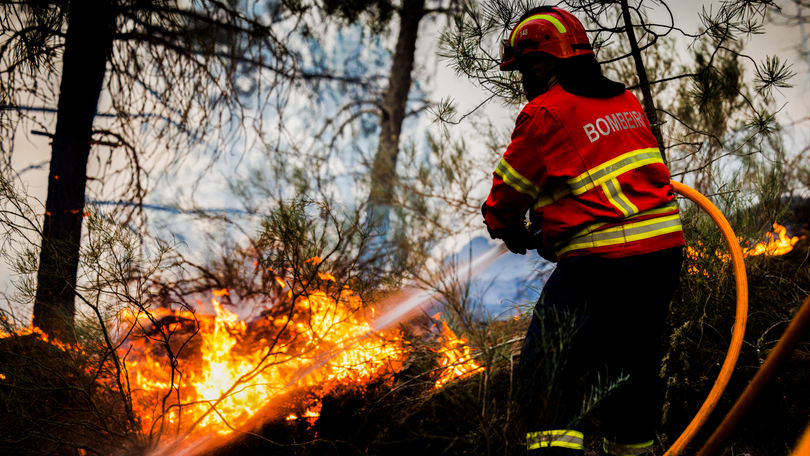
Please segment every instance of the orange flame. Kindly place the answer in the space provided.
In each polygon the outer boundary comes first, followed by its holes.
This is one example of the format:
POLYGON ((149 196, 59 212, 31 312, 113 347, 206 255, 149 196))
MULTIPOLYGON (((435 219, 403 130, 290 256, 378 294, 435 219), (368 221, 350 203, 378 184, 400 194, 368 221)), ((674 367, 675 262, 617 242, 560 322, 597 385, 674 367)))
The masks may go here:
MULTIPOLYGON (((400 332, 373 333, 371 326, 358 317, 360 300, 345 289, 338 302, 320 291, 298 299, 288 315, 274 319, 268 317, 251 324, 266 332, 256 348, 245 352, 245 341, 256 335, 247 333, 247 322, 212 299, 216 316, 195 315, 190 312, 174 312, 173 316, 199 321, 199 358, 177 356, 177 368, 173 373, 163 348, 153 348, 140 340, 133 340, 121 351, 130 350, 125 362, 133 374, 133 401, 142 419, 143 431, 148 434, 174 429, 228 434, 241 425, 262 406, 279 394, 305 370, 321 359, 323 365, 298 383, 305 386, 325 382, 363 382, 376 375, 398 369, 406 353, 400 332), (161 413, 161 402, 167 397, 169 405, 161 413), (282 342, 273 347, 270 343, 277 335, 282 342)), ((319 408, 312 407, 301 417, 313 424, 319 415, 319 408)), ((169 325, 160 329, 168 334, 174 334, 169 325)), ((294 415, 289 415, 288 420, 299 419, 294 415)))
POLYGON ((322 403, 318 402, 317 404, 307 409, 302 417, 309 423, 310 426, 314 425, 317 420, 320 416, 320 411, 322 407, 322 403))
MULTIPOLYGON (((320 291, 298 298, 286 316, 260 318, 249 323, 212 298, 214 315, 199 314, 189 310, 173 310, 165 308, 136 312, 126 309, 119 314, 121 326, 141 328, 143 332, 130 334, 119 349, 131 387, 133 407, 145 435, 160 438, 168 434, 207 433, 229 434, 242 425, 264 405, 292 384, 307 386, 319 385, 323 393, 340 384, 361 383, 399 369, 407 353, 400 331, 374 331, 360 316, 361 300, 344 287, 337 301, 320 291)), ((458 338, 446 323, 442 321, 439 351, 441 371, 434 385, 434 390, 455 379, 467 377, 483 369, 472 357, 466 338, 458 338)), ((31 326, 18 331, 19 335, 35 334, 41 339, 63 350, 82 350, 78 344, 70 345, 51 339, 36 327, 31 326)), ((299 414, 290 414, 286 420, 304 420, 313 426, 320 416, 321 402, 317 401, 299 414)), ((5 374, 0 373, 0 380, 5 380, 5 374)))
MULTIPOLYGON (((456 379, 465 378, 485 369, 472 359, 470 347, 466 345, 468 340, 464 338, 459 339, 444 321, 442 323, 441 336, 439 340, 442 344, 442 348, 438 352, 443 356, 439 362, 440 366, 444 368, 436 381, 433 389, 437 389, 449 382, 456 379)), ((440 315, 436 314, 433 318, 438 319, 440 315)))
POLYGON ((328 281, 336 282, 336 281, 335 277, 332 274, 328 273, 320 273, 319 271, 318 276, 319 276, 321 280, 328 281))
POLYGON ((768 243, 758 243, 752 249, 744 248, 743 251, 744 256, 750 256, 763 255, 776 256, 783 255, 793 250, 793 246, 797 243, 800 238, 796 236, 787 239, 786 232, 786 228, 774 222, 773 226, 774 232, 778 234, 778 239, 774 239, 774 233, 768 232, 766 235, 768 239, 768 243))
MULTIPOLYGON (((10 334, 0 330, 0 339, 6 338, 14 336, 21 337, 33 335, 40 340, 67 353, 72 352, 76 354, 86 355, 86 351, 77 343, 68 343, 62 342, 54 338, 50 338, 47 333, 44 332, 39 328, 30 323, 28 327, 14 331, 10 334)), ((5 380, 8 378, 4 373, 0 372, 0 380, 5 380)), ((1 318, 5 320, 5 316, 1 318)))
MULTIPOLYGON (((38 327, 34 326, 32 322, 28 327, 13 331, 13 334, 18 337, 34 335, 39 339, 65 352, 71 351, 85 354, 85 352, 78 343, 65 343, 54 338, 50 338, 48 334, 44 332, 38 327)), ((0 330, 0 339, 10 337, 12 334, 8 334, 0 330)))
MULTIPOLYGON (((743 257, 762 255, 773 256, 780 256, 790 252, 796 243, 806 236, 788 238, 786 234, 786 228, 780 224, 774 223, 773 227, 776 234, 769 232, 765 234, 769 241, 765 243, 761 242, 751 248, 743 247, 742 250, 743 257)), ((704 243, 697 241, 697 248, 691 246, 687 246, 685 251, 686 257, 694 261, 702 259, 707 259, 709 256, 702 247, 704 243)), ((709 271, 701 269, 694 265, 688 265, 687 272, 691 275, 697 275, 701 274, 706 277, 710 277, 709 271)), ((715 256, 721 260, 724 264, 730 262, 731 258, 730 254, 716 250, 715 256)))

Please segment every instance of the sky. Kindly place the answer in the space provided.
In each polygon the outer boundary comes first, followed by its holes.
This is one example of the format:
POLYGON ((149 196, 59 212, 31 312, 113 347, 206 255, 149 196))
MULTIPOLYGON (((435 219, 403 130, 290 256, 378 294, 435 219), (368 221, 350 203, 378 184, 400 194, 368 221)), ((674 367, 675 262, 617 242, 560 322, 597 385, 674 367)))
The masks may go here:
MULTIPOLYGON (((790 81, 795 87, 776 90, 777 105, 783 107, 779 115, 782 122, 794 125, 791 131, 795 149, 810 143, 810 57, 802 59, 795 49, 804 41, 806 52, 810 46, 807 42, 810 25, 804 29, 769 23, 765 34, 756 36, 747 43, 745 51, 759 63, 767 56, 777 54, 791 63, 796 76, 790 81)), ((191 198, 201 207, 212 208, 236 207, 236 202, 227 189, 227 179, 235 173, 242 172, 250 165, 261 166, 262 154, 254 151, 232 151, 224 156, 222 161, 207 177, 204 185, 197 187, 193 195, 189 192, 195 171, 201 168, 200 163, 190 163, 176 175, 160 183, 158 190, 147 197, 147 203, 159 205, 180 199, 187 200, 191 198)), ((444 19, 433 21, 424 21, 420 30, 420 39, 417 45, 417 69, 422 76, 421 87, 434 102, 449 97, 459 104, 459 113, 469 112, 489 95, 468 81, 455 75, 445 62, 437 57, 437 33, 444 19)), ((30 131, 18 131, 16 149, 12 164, 25 184, 29 195, 44 203, 48 170, 47 162, 50 153, 49 138, 30 134, 30 131)), ((156 225, 164 225, 187 243, 184 247, 193 256, 201 253, 205 240, 190 230, 194 225, 188 217, 178 217, 168 213, 152 211, 149 215, 156 225)), ((702 2, 694 0, 671 1, 675 22, 687 32, 696 32, 699 26, 697 15, 701 8, 717 8, 720 2, 702 2)), ((510 129, 519 107, 508 107, 492 102, 481 108, 481 113, 487 116, 505 129, 510 129)), ((441 132, 429 115, 424 115, 417 120, 407 123, 404 136, 423 137, 423 131, 441 132)), ((11 278, 5 265, 0 263, 0 292, 11 292, 11 278)), ((481 228, 466 233, 451 243, 456 248, 462 248, 472 237, 482 234, 481 228)), ((472 137, 468 123, 449 128, 452 135, 472 137)), ((781 0, 786 13, 793 14, 796 10, 792 3, 781 0)), ((54 125, 51 116, 44 114, 39 117, 47 125, 54 125)), ((392 49, 396 33, 390 33, 386 47, 392 49)), ((679 45, 685 56, 689 43, 682 39, 679 45)), ((495 163, 482 163, 482 167, 494 169, 495 163)), ((469 143, 472 153, 481 146, 469 143)), ((750 73, 753 67, 749 61, 745 66, 750 73)), ((481 198, 485 196, 486 189, 482 189, 481 198)))

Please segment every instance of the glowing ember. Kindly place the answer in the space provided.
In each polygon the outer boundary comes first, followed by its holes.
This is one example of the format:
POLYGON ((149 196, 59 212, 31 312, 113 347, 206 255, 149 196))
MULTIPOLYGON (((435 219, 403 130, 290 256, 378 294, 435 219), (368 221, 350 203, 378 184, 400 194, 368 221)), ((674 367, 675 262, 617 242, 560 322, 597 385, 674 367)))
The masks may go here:
POLYGON ((317 404, 307 409, 303 415, 303 419, 307 421, 310 426, 314 425, 317 420, 320 416, 320 411, 322 407, 322 403, 318 402, 317 404))
MULTIPOLYGON (((247 322, 212 299, 216 316, 196 315, 186 312, 174 312, 167 316, 184 323, 173 325, 155 325, 162 335, 147 335, 153 339, 167 338, 170 346, 192 346, 199 339, 199 358, 174 354, 177 365, 173 372, 163 346, 158 347, 144 339, 132 340, 122 349, 130 374, 136 411, 142 418, 143 431, 149 435, 190 430, 229 434, 275 396, 300 377, 299 385, 368 381, 372 376, 397 370, 406 353, 399 332, 372 333, 370 326, 356 315, 361 301, 345 289, 337 302, 320 291, 298 299, 288 315, 251 322, 250 334, 247 322), (319 367, 306 377, 300 374, 313 366, 319 367), (199 334, 192 339, 195 319, 199 327, 199 334)), ((313 425, 319 414, 320 407, 310 407, 302 417, 313 425)), ((289 415, 286 420, 297 420, 297 415, 289 415)))
MULTIPOLYGON (((448 382, 453 380, 467 377, 475 373, 483 370, 484 368, 474 361, 470 353, 471 349, 466 344, 468 339, 464 338, 459 339, 443 320, 442 325, 441 336, 439 340, 442 344, 442 348, 438 352, 443 356, 439 362, 440 366, 444 368, 435 383, 434 389, 437 389, 448 382)), ((433 318, 438 320, 440 315, 436 314, 433 318)))

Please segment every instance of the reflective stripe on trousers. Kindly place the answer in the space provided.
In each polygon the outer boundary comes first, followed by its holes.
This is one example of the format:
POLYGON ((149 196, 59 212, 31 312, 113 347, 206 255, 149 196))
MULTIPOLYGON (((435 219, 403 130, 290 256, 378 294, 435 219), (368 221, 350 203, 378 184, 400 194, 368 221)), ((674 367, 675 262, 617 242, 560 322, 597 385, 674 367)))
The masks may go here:
POLYGON ((560 447, 574 449, 584 449, 584 437, 581 432, 573 430, 552 430, 550 431, 543 431, 527 433, 527 449, 531 450, 544 447, 560 447))
POLYGON ((633 456, 645 454, 651 451, 654 443, 652 440, 646 442, 635 444, 620 444, 604 439, 603 444, 603 449, 606 454, 612 456, 633 456))

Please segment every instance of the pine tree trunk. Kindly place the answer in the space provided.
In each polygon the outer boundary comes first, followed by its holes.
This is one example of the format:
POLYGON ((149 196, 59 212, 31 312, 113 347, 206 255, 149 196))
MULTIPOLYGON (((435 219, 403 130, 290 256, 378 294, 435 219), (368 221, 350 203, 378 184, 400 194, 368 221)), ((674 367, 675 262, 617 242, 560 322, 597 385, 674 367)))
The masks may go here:
POLYGON ((631 47, 631 51, 634 61, 639 79, 639 85, 642 91, 644 108, 653 133, 655 137, 665 164, 668 166, 668 162, 665 151, 663 138, 653 97, 651 92, 650 85, 646 70, 639 46, 634 32, 631 14, 627 0, 621 0, 621 8, 627 36, 631 47))
POLYGON ((406 106, 411 85, 419 23, 425 13, 423 0, 403 0, 400 12, 400 29, 389 77, 389 83, 384 97, 380 121, 381 131, 378 148, 371 170, 371 175, 368 214, 372 223, 384 232, 387 228, 390 210, 396 179, 396 168, 400 136, 406 112, 406 106))
POLYGON ((68 26, 65 42, 55 133, 53 137, 43 234, 37 278, 38 282, 33 314, 33 324, 49 334, 70 339, 75 311, 75 293, 87 177, 86 173, 95 114, 106 71, 106 64, 111 51, 115 19, 114 1, 74 0, 68 4, 68 26))

